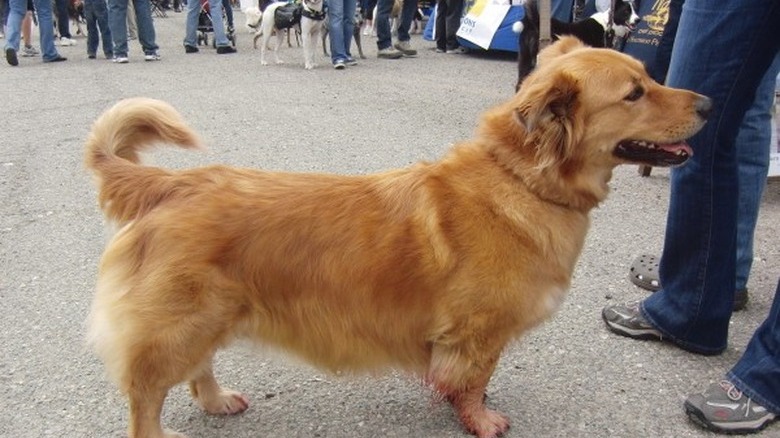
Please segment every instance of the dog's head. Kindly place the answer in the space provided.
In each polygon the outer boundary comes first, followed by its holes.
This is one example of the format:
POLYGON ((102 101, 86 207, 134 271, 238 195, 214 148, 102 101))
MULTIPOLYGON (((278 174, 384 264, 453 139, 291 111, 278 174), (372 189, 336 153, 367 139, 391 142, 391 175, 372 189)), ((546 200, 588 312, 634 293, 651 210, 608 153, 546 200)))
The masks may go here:
POLYGON ((589 190, 602 185, 606 197, 606 184, 614 167, 623 163, 647 164, 653 166, 673 166, 683 164, 692 153, 691 149, 684 141, 698 131, 703 125, 711 107, 710 99, 689 91, 662 86, 651 79, 640 62, 614 50, 588 48, 574 37, 562 37, 559 41, 540 52, 537 69, 527 77, 512 100, 488 114, 481 125, 481 133, 515 156, 514 170, 518 173, 529 171, 548 174, 566 183, 589 190))
POLYGON ((257 7, 248 7, 242 10, 245 15, 246 19, 246 26, 254 31, 258 28, 262 18, 262 14, 261 10, 257 7))
POLYGON ((613 21, 616 26, 625 26, 630 30, 634 30, 641 19, 636 12, 633 0, 620 0, 615 2, 615 10, 613 16, 613 21))

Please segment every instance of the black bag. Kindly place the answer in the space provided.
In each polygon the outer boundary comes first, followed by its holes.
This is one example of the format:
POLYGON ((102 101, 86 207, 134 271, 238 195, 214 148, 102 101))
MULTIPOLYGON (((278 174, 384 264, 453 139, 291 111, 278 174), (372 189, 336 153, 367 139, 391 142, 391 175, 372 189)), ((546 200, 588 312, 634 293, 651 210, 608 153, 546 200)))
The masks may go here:
POLYGON ((274 13, 275 27, 278 29, 288 29, 299 23, 301 19, 302 5, 294 3, 290 3, 277 8, 274 13))

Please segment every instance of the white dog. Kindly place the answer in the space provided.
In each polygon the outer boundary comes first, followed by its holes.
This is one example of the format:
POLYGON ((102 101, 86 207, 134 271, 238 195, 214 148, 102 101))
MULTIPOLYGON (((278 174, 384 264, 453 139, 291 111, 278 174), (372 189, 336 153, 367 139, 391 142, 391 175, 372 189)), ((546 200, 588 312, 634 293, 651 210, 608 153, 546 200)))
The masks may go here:
POLYGON ((283 2, 273 3, 266 7, 262 15, 259 28, 255 35, 255 47, 257 47, 257 41, 260 37, 261 65, 268 65, 265 55, 268 45, 268 41, 272 33, 276 32, 276 42, 273 48, 275 63, 280 64, 284 62, 279 59, 278 52, 284 37, 284 30, 300 23, 305 63, 305 68, 309 70, 315 68, 315 43, 321 35, 325 16, 323 8, 323 0, 305 0, 299 5, 300 11, 294 14, 294 18, 285 17, 284 22, 277 22, 277 10, 288 4, 283 2))
POLYGON ((262 13, 258 6, 251 6, 241 10, 243 11, 246 20, 245 25, 246 29, 251 33, 255 33, 258 29, 262 17, 262 13))

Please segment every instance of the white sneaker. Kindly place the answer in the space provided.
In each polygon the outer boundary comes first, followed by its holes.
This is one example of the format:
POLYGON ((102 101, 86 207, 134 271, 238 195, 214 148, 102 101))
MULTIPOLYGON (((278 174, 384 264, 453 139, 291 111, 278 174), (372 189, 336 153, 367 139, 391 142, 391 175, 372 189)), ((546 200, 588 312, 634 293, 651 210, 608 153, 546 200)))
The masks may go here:
POLYGON ((129 63, 129 58, 125 56, 116 56, 112 59, 114 63, 123 64, 129 63))
POLYGON ((76 40, 70 38, 64 37, 60 37, 58 41, 57 42, 59 46, 73 46, 77 44, 76 40))
POLYGON ((22 57, 35 57, 40 55, 40 53, 35 47, 31 46, 25 46, 22 50, 22 54, 21 52, 22 57))
POLYGON ((161 57, 157 51, 154 52, 149 54, 145 54, 144 58, 146 62, 147 61, 158 61, 162 58, 161 57))

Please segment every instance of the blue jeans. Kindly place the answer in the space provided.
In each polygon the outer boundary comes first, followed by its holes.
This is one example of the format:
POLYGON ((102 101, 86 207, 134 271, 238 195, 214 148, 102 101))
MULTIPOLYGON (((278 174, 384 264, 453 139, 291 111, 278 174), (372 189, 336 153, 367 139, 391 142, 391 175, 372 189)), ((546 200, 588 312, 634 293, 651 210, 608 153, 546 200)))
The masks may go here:
POLYGON ((84 0, 84 13, 86 20, 88 33, 87 44, 87 53, 92 55, 96 54, 99 43, 102 38, 103 52, 107 58, 113 57, 113 45, 110 30, 108 24, 108 13, 106 0, 84 0))
POLYGON ((71 38, 71 34, 69 30, 70 23, 70 19, 68 11, 68 0, 55 0, 56 10, 58 20, 57 21, 57 26, 59 33, 61 37, 71 38))
MULTIPOLYGON (((54 36, 52 16, 52 4, 51 0, 35 0, 34 3, 37 13, 39 22, 40 41, 43 61, 46 62, 58 57, 59 55, 54 44, 54 36)), ((27 11, 27 0, 9 0, 9 13, 6 30, 6 40, 5 49, 11 48, 19 52, 21 33, 21 23, 27 11)))
POLYGON ((159 48, 155 41, 156 37, 152 19, 150 0, 108 0, 108 10, 109 26, 111 30, 113 45, 113 52, 115 57, 127 57, 128 51, 127 13, 128 5, 131 1, 134 6, 138 31, 138 38, 143 50, 144 54, 154 54, 159 48))
POLYGON ((754 334, 741 358, 737 363, 727 374, 727 378, 739 389, 749 397, 774 414, 780 414, 780 281, 779 281, 771 309, 766 319, 754 334))
POLYGON ((738 191, 736 137, 746 113, 755 100, 757 88, 780 48, 780 41, 776 34, 776 23, 780 21, 780 3, 775 0, 744 0, 739 2, 703 0, 687 0, 684 4, 667 79, 668 86, 693 90, 713 99, 713 109, 708 122, 701 131, 689 140, 695 154, 686 165, 671 172, 671 193, 664 244, 659 273, 663 288, 642 302, 642 315, 670 340, 682 348, 700 354, 719 354, 726 348, 729 321, 732 310, 736 280, 736 250, 738 191))
POLYGON ((331 58, 334 63, 338 60, 345 60, 352 58, 350 49, 355 25, 354 20, 357 4, 355 0, 330 0, 328 4, 329 34, 330 40, 331 58))
MULTIPOLYGON (((227 46, 231 44, 226 35, 223 19, 222 10, 223 5, 222 0, 208 0, 208 2, 214 35, 215 43, 217 47, 227 46)), ((200 0, 188 0, 187 4, 186 27, 184 44, 195 47, 197 46, 197 31, 201 7, 200 0)))
MULTIPOLYGON (((392 8, 394 0, 378 0, 376 17, 375 18, 377 34, 377 45, 379 50, 385 49, 391 46, 391 31, 389 22, 389 18, 392 8)), ((403 3, 398 30, 398 41, 409 41, 410 37, 409 32, 411 24, 417 9, 417 0, 405 0, 403 3)))
POLYGON ((739 204, 737 219, 736 262, 736 290, 746 289, 753 258, 753 237, 760 203, 768 173, 770 153, 772 108, 774 101, 775 80, 780 69, 780 55, 777 55, 773 63, 761 81, 756 93, 755 101, 746 114, 736 140, 739 184, 739 204))

